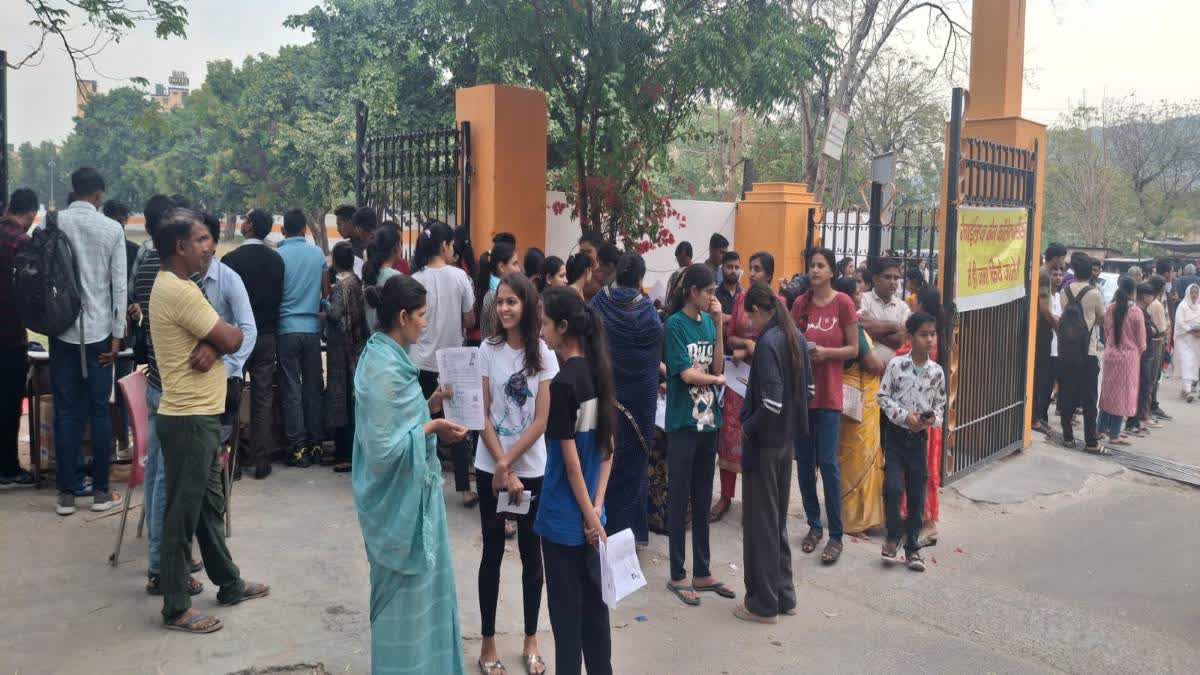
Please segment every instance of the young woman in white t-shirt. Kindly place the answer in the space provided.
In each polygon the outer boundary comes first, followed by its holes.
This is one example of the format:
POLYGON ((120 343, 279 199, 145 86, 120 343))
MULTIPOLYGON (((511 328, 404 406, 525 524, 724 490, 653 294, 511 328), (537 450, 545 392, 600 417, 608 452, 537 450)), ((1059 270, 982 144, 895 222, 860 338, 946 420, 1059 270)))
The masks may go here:
MULTIPOLYGON (((418 340, 409 346, 408 351, 411 360, 420 369, 419 380, 427 399, 438 388, 438 370, 436 354, 439 349, 463 346, 464 331, 473 327, 475 319, 473 310, 474 294, 473 286, 467 274, 456 265, 457 259, 453 243, 454 230, 444 223, 432 221, 425 225, 419 237, 412 260, 413 278, 426 289, 426 313, 427 327, 418 340)), ((479 499, 471 490, 469 476, 471 444, 468 440, 452 444, 449 448, 454 468, 456 491, 463 493, 463 506, 472 507, 479 499)))
POLYGON ((478 579, 482 640, 479 664, 481 672, 491 674, 503 672, 495 642, 495 621, 505 540, 505 517, 516 520, 518 546, 523 567, 524 639, 523 656, 527 672, 540 673, 546 670, 537 646, 536 634, 543 584, 541 540, 533 529, 546 463, 545 433, 550 407, 550 383, 559 370, 557 359, 539 336, 541 324, 538 295, 531 281, 518 272, 504 276, 495 292, 496 333, 479 346, 486 416, 476 452, 475 467, 482 531, 483 547, 478 579), (499 495, 506 492, 511 503, 521 503, 523 492, 532 493, 527 515, 496 515, 499 495))

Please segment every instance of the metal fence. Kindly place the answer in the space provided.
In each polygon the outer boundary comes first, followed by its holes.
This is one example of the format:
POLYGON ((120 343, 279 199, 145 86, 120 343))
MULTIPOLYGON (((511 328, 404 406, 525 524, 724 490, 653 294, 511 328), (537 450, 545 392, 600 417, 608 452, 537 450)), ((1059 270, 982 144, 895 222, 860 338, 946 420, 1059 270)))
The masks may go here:
POLYGON ((402 254, 409 259, 421 227, 430 220, 438 220, 453 225, 470 225, 469 195, 470 168, 469 123, 465 122, 458 128, 451 127, 407 132, 367 135, 367 107, 360 103, 357 112, 357 132, 355 157, 357 206, 374 208, 381 222, 394 221, 402 231, 402 254))
POLYGON ((937 208, 907 207, 895 210, 886 223, 871 225, 867 210, 857 208, 835 211, 826 211, 821 223, 809 223, 816 236, 811 240, 832 251, 838 260, 851 259, 855 267, 865 262, 870 264, 880 257, 893 257, 901 261, 905 270, 923 265, 927 282, 937 284, 939 220, 937 208), (878 230, 877 250, 872 250, 872 229, 878 230))
POLYGON ((949 354, 949 410, 944 437, 944 472, 948 482, 1018 449, 1023 445, 1029 322, 1031 247, 1036 197, 1037 148, 1027 150, 961 135, 966 93, 956 88, 952 104, 947 204, 946 271, 943 281, 943 298, 952 324, 949 354), (1028 211, 1024 280, 1026 293, 1022 298, 988 308, 958 314, 955 309, 954 276, 959 205, 1023 207, 1028 211))

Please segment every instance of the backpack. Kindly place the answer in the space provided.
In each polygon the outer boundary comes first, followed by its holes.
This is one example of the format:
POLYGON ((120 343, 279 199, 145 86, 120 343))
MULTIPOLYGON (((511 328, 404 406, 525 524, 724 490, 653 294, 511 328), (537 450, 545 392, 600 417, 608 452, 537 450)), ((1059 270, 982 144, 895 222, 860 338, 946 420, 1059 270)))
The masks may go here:
POLYGON ((1088 354, 1091 338, 1091 330, 1088 326, 1081 301, 1088 292, 1096 290, 1090 286, 1086 286, 1077 297, 1072 294, 1068 286, 1064 291, 1068 301, 1060 317, 1057 331, 1058 341, 1058 358, 1063 362, 1069 364, 1081 364, 1085 362, 1088 354))
POLYGON ((82 290, 79 278, 76 256, 71 242, 58 225, 57 219, 53 214, 48 217, 44 226, 35 231, 30 240, 16 252, 13 264, 13 288, 19 314, 27 328, 50 337, 61 335, 82 317, 82 290))

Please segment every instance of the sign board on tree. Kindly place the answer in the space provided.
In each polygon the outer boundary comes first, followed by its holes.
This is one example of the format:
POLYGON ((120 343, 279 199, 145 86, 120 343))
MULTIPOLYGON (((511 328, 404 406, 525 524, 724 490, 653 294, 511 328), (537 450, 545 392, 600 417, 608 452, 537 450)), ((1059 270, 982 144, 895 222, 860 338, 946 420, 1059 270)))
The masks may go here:
POLYGON ((839 161, 842 155, 848 128, 849 116, 847 112, 839 110, 833 110, 830 114, 830 119, 824 142, 823 154, 839 161))

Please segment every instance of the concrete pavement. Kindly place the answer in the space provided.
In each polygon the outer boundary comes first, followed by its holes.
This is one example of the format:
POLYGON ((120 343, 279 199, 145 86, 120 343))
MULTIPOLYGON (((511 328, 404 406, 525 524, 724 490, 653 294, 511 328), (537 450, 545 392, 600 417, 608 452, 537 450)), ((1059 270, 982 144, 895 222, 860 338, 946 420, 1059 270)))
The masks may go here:
MULTIPOLYGON (((767 673, 824 670, 832 672, 1199 672, 1200 596, 1195 571, 1200 568, 1200 491, 1122 469, 1104 460, 1041 443, 943 490, 939 546, 926 551, 930 570, 923 575, 879 565, 879 540, 847 539, 846 555, 833 569, 799 552, 798 541, 805 528, 794 489, 791 527, 800 612, 771 627, 740 623, 728 613, 734 603, 706 593, 701 607, 686 608, 663 588, 668 576, 665 537, 654 536, 641 561, 650 585, 624 601, 612 616, 615 672, 767 673)), ((18 673, 229 673, 244 669, 322 663, 329 673, 369 673, 368 572, 347 478, 323 469, 279 469, 267 481, 242 480, 235 490, 233 553, 246 578, 272 584, 272 596, 234 608, 217 608, 212 584, 194 605, 225 620, 224 630, 204 637, 170 633, 159 629, 160 600, 144 595, 145 542, 128 533, 121 566, 106 565, 119 518, 96 518, 83 511, 64 519, 53 514, 53 490, 0 492, 0 616, 0 667, 18 673)), ((455 494, 446 492, 467 664, 473 673, 478 651, 479 625, 475 578, 480 552, 477 511, 462 509, 455 494)), ((1177 419, 1134 449, 1199 464, 1200 409, 1169 398, 1165 403, 1177 419)), ((520 563, 514 543, 505 557, 498 628, 501 657, 514 673, 520 671, 520 563)), ((713 571, 741 594, 740 499, 713 532, 713 571)), ((553 642, 544 603, 538 637, 547 660, 553 666, 553 642)))

